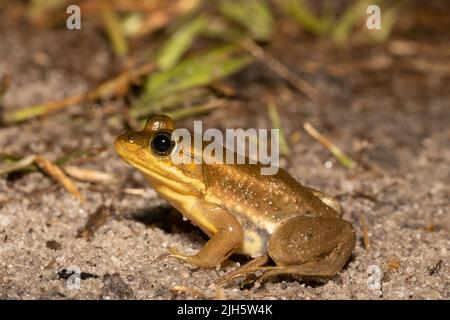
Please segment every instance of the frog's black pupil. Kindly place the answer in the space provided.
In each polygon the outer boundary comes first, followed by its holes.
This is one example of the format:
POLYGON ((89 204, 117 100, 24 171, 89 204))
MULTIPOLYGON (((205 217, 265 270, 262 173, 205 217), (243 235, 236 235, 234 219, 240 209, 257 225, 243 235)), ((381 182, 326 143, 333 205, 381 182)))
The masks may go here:
POLYGON ((173 143, 172 143, 170 134, 166 133, 157 133, 152 140, 151 144, 153 149, 155 153, 162 155, 166 155, 170 153, 172 148, 173 143))

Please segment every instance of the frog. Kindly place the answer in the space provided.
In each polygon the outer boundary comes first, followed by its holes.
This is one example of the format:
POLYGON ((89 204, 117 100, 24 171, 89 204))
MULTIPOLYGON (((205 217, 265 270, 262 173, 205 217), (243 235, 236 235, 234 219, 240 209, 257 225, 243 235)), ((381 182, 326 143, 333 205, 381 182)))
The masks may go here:
MULTIPOLYGON (((218 268, 234 254, 243 255, 249 258, 249 261, 217 280, 216 284, 221 286, 236 278, 258 274, 261 281, 274 276, 290 275, 308 281, 317 281, 326 282, 337 274, 346 264, 353 252, 356 240, 355 231, 351 223, 342 218, 343 208, 336 198, 316 189, 304 186, 282 168, 272 175, 261 175, 261 163, 251 163, 235 164, 206 161, 176 162, 171 155, 178 147, 172 136, 175 129, 175 122, 167 115, 155 115, 149 118, 141 131, 129 131, 118 136, 114 143, 115 149, 121 159, 141 172, 158 194, 167 201, 188 220, 203 231, 209 239, 196 254, 185 254, 172 247, 168 248, 168 255, 185 262, 196 268, 218 268)), ((183 153, 193 158, 203 156, 194 143, 190 148, 183 153)))

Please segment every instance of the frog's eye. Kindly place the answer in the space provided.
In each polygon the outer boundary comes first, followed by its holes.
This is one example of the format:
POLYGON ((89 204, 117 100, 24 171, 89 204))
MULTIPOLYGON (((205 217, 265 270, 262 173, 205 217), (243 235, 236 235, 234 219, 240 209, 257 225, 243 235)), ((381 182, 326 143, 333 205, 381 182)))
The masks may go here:
POLYGON ((168 132, 157 132, 153 137, 150 144, 151 150, 157 155, 162 156, 166 156, 170 154, 172 150, 175 145, 175 142, 171 140, 171 134, 168 132))

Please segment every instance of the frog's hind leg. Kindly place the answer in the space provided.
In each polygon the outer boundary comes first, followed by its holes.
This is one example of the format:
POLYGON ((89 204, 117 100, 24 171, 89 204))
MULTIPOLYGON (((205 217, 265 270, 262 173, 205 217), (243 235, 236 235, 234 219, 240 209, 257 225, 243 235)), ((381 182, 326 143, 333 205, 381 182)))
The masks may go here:
POLYGON ((297 275, 304 281, 310 280, 323 281, 331 278, 345 265, 355 246, 356 237, 352 225, 346 221, 338 218, 304 217, 295 217, 285 222, 276 228, 268 243, 268 253, 277 266, 264 266, 268 260, 268 256, 262 256, 253 260, 223 277, 216 284, 222 285, 235 278, 258 272, 264 272, 258 281, 263 281, 270 277, 285 274, 297 275))
POLYGON ((263 255, 258 257, 251 260, 245 264, 230 272, 224 276, 217 280, 215 284, 218 286, 222 286, 228 282, 238 277, 244 276, 246 275, 255 273, 256 271, 261 269, 261 267, 268 263, 269 259, 268 255, 263 255))
POLYGON ((354 249, 356 239, 354 230, 351 224, 344 220, 336 218, 304 217, 295 217, 280 225, 275 231, 271 237, 268 244, 268 253, 277 266, 268 271, 263 275, 263 279, 276 275, 285 274, 294 274, 299 276, 305 280, 325 280, 334 276, 345 264, 354 249))

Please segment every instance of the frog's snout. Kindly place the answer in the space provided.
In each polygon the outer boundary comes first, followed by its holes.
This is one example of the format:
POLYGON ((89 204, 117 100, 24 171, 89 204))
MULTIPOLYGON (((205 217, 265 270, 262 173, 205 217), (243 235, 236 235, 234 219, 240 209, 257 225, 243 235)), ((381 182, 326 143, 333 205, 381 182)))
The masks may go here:
POLYGON ((114 144, 115 149, 119 155, 122 155, 122 153, 126 152, 128 148, 126 147, 130 145, 128 144, 132 144, 134 143, 134 139, 133 135, 129 133, 126 133, 119 136, 115 139, 114 144))

